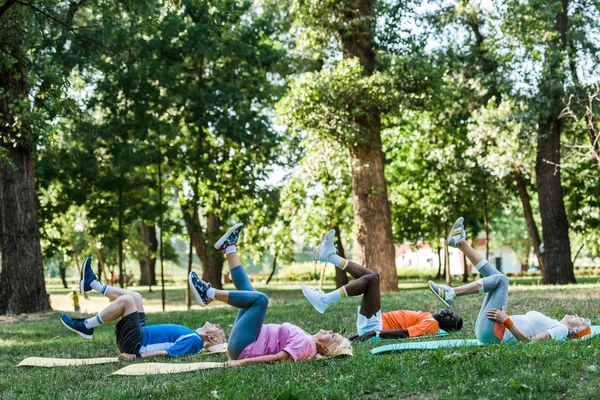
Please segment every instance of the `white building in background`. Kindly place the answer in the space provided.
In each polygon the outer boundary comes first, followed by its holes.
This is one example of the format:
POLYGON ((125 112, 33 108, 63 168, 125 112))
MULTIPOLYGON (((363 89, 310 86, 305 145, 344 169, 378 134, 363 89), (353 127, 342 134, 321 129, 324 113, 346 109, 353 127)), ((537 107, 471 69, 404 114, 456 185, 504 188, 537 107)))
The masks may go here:
MULTIPOLYGON (((445 253, 443 249, 438 253, 437 248, 432 248, 426 243, 418 243, 417 245, 403 244, 396 246, 396 250, 395 259, 398 272, 401 273, 402 269, 411 270, 419 269, 430 270, 434 269, 437 271, 440 260, 443 269, 445 253)), ((516 252, 508 246, 503 246, 495 247, 492 241, 490 241, 491 246, 489 250, 489 260, 492 265, 500 271, 504 273, 517 273, 521 272, 521 264, 516 252)), ((450 273, 454 275, 462 275, 464 270, 464 261, 462 253, 458 249, 449 247, 450 273)), ((478 238, 476 243, 474 249, 485 257, 486 250, 485 246, 486 238, 478 238)), ((472 264, 467 259, 467 266, 469 273, 473 272, 472 264)))

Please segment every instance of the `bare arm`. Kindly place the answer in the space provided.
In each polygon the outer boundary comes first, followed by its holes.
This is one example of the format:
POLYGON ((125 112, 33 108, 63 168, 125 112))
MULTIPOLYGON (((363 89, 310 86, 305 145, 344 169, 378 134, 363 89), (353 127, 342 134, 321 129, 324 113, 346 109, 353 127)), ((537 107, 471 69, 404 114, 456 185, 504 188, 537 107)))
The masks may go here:
POLYGON ((290 354, 283 350, 275 354, 239 360, 231 360, 227 361, 226 366, 243 366, 252 364, 265 363, 273 363, 287 360, 291 358, 290 354))
MULTIPOLYGON (((379 337, 383 339, 405 338, 409 336, 408 330, 404 329, 394 329, 392 330, 387 330, 381 331, 379 337)), ((376 336, 376 331, 370 331, 360 336, 356 335, 349 339, 356 343, 368 340, 371 338, 376 336)))
MULTIPOLYGON (((518 341, 529 342, 538 342, 550 339, 551 337, 550 333, 547 331, 540 333, 535 336, 531 337, 528 336, 522 332, 514 325, 507 328, 518 341)), ((486 314, 489 319, 499 322, 503 324, 509 318, 505 310, 489 309, 486 314)))

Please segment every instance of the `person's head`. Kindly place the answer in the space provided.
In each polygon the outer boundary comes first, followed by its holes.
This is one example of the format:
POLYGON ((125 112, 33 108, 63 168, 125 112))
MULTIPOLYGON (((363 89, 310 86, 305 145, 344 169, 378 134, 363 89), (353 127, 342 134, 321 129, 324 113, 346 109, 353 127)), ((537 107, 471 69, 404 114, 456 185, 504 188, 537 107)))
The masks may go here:
POLYGON ((591 321, 578 316, 576 313, 572 315, 565 315, 560 323, 566 326, 569 330, 569 338, 577 339, 585 336, 591 334, 591 321))
POLYGON ((350 341, 339 334, 329 330, 320 330, 318 333, 313 335, 317 348, 318 353, 324 356, 335 356, 344 354, 347 355, 353 355, 352 348, 350 341))
POLYGON ((440 328, 448 332, 461 330, 463 325, 463 321, 461 317, 455 312, 450 310, 444 309, 440 309, 437 314, 433 314, 433 316, 438 322, 440 328))
POLYGON ((200 328, 196 329, 196 331, 201 337, 204 342, 204 347, 210 347, 219 344, 224 344, 226 339, 225 334, 221 327, 217 324, 213 324, 207 321, 204 326, 200 328))

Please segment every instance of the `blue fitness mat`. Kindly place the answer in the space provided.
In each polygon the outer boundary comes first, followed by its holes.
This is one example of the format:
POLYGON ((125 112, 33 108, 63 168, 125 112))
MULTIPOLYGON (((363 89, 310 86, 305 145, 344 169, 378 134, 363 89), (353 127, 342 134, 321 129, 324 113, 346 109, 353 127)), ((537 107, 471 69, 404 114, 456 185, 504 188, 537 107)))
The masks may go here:
POLYGON ((448 340, 428 341, 408 343, 394 344, 382 346, 372 349, 371 350, 371 354, 379 354, 392 351, 409 350, 429 350, 441 348, 446 348, 470 346, 479 346, 484 345, 476 339, 464 339, 462 340, 448 340))
MULTIPOLYGON (((412 350, 430 350, 442 348, 452 348, 470 346, 480 346, 484 344, 475 339, 465 339, 461 340, 448 340, 428 341, 408 343, 392 344, 378 347, 371 349, 371 354, 380 354, 393 351, 412 350)), ((588 338, 600 334, 600 326, 592 326, 592 335, 582 340, 590 339, 588 338)))
MULTIPOLYGON (((391 338, 385 338, 385 339, 374 337, 370 338, 369 341, 391 340, 395 340, 414 339, 423 339, 425 337, 424 336, 414 336, 416 337, 403 338, 399 338, 395 339, 391 338)), ((428 336, 425 336, 426 337, 442 337, 450 335, 445 330, 441 329, 439 329, 437 334, 428 336)))

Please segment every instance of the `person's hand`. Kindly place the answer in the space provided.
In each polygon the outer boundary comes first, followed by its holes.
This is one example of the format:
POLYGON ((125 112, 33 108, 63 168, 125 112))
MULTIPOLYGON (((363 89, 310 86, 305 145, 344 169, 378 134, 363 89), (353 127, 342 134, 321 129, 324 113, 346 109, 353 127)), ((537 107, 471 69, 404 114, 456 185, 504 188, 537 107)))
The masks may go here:
POLYGON ((225 366, 230 367, 240 367, 245 365, 245 360, 228 360, 225 364, 225 366))
POLYGON ((503 306, 502 310, 491 308, 487 310, 486 315, 490 320, 496 321, 503 324, 506 319, 508 318, 508 314, 506 312, 506 308, 504 307, 503 306))
POLYGON ((375 336, 375 331, 369 331, 362 335, 355 337, 352 341, 352 343, 358 343, 366 341, 375 336))
POLYGON ((119 353, 118 359, 121 360, 128 361, 132 361, 136 359, 136 355, 132 354, 125 353, 121 353, 120 355, 119 353))

